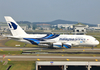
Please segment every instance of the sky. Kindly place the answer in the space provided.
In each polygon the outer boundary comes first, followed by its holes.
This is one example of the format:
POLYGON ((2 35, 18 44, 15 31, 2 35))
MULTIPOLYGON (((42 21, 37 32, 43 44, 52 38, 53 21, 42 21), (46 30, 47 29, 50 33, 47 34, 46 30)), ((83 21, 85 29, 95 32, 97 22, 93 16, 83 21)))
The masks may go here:
POLYGON ((4 18, 4 16, 10 16, 16 21, 23 21, 38 22, 48 22, 53 21, 59 19, 71 21, 75 21, 87 23, 94 24, 100 24, 100 0, 0 0, 0 22, 6 22, 4 18))

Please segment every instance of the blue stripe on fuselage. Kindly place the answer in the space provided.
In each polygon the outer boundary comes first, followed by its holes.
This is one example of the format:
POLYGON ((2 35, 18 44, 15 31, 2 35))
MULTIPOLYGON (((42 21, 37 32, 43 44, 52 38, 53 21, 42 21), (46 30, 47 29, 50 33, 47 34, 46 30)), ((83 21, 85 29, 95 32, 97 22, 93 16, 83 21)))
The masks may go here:
POLYGON ((41 42, 39 40, 31 38, 22 38, 29 41, 33 44, 37 44, 37 45, 41 42))
POLYGON ((54 34, 53 36, 48 38, 48 39, 52 39, 58 37, 59 35, 58 34, 54 34))
POLYGON ((64 47, 69 48, 68 46, 64 45, 63 44, 64 47))
POLYGON ((70 48, 71 48, 71 45, 63 44, 63 47, 70 48))
POLYGON ((53 36, 53 34, 48 35, 50 36, 45 37, 47 40, 48 38, 53 36))
POLYGON ((59 36, 58 34, 51 34, 48 36, 46 36, 40 39, 51 39, 55 38, 59 36))

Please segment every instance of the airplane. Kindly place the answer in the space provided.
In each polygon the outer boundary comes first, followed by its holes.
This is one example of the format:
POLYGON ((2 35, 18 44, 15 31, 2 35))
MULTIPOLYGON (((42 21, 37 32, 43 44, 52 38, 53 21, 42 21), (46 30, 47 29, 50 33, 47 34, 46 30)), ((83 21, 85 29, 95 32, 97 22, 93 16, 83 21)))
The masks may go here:
POLYGON ((31 44, 36 45, 41 45, 48 46, 52 48, 71 48, 73 46, 93 46, 94 47, 99 44, 99 41, 95 38, 89 35, 67 35, 53 34, 28 34, 14 21, 12 17, 8 16, 4 16, 5 19, 10 30, 12 34, 13 35, 9 36, 8 37, 18 41, 31 44))

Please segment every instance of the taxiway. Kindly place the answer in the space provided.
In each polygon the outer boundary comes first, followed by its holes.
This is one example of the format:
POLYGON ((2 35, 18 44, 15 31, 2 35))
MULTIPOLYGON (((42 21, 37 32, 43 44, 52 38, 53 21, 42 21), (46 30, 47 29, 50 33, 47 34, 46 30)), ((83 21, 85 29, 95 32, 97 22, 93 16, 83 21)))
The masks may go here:
POLYGON ((88 56, 80 56, 82 57, 78 56, 19 56, 21 55, 12 56, 8 55, 10 56, 4 56, 6 57, 0 56, 0 58, 1 58, 14 59, 14 58, 21 59, 19 58, 25 59, 23 58, 27 59, 32 58, 32 59, 37 58, 39 59, 44 58, 48 59, 52 58, 56 59, 54 58, 59 59, 63 58, 67 59, 65 58, 70 59, 100 59, 100 57, 96 57, 88 56))

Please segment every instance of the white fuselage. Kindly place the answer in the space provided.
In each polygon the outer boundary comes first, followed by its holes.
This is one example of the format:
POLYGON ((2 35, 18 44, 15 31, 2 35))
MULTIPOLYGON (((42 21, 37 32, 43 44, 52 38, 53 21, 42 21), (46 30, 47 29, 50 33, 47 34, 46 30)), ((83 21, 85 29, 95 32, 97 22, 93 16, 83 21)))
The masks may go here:
MULTIPOLYGON (((44 43, 49 41, 50 42, 54 42, 67 43, 71 43, 73 45, 79 45, 86 46, 86 45, 90 46, 88 45, 93 46, 100 44, 98 43, 100 42, 93 37, 88 35, 59 35, 58 37, 51 39, 46 39, 45 41, 41 41, 40 43, 44 43)), ((30 43, 29 41, 22 39, 24 38, 41 38, 47 35, 45 34, 39 34, 29 35, 29 34, 25 36, 19 36, 21 39, 19 41, 23 42, 30 43)))
POLYGON ((94 37, 87 35, 65 35, 51 34, 28 34, 15 22, 17 21, 14 21, 12 17, 8 16, 5 16, 5 19, 10 30, 12 34, 12 36, 8 36, 11 38, 15 40, 27 43, 38 45, 42 44, 46 44, 53 47, 58 47, 59 48, 63 47, 67 48, 71 48, 72 45, 76 45, 74 46, 78 45, 82 45, 82 46, 86 45, 90 46, 94 46, 99 44, 99 40, 98 42, 94 37))

